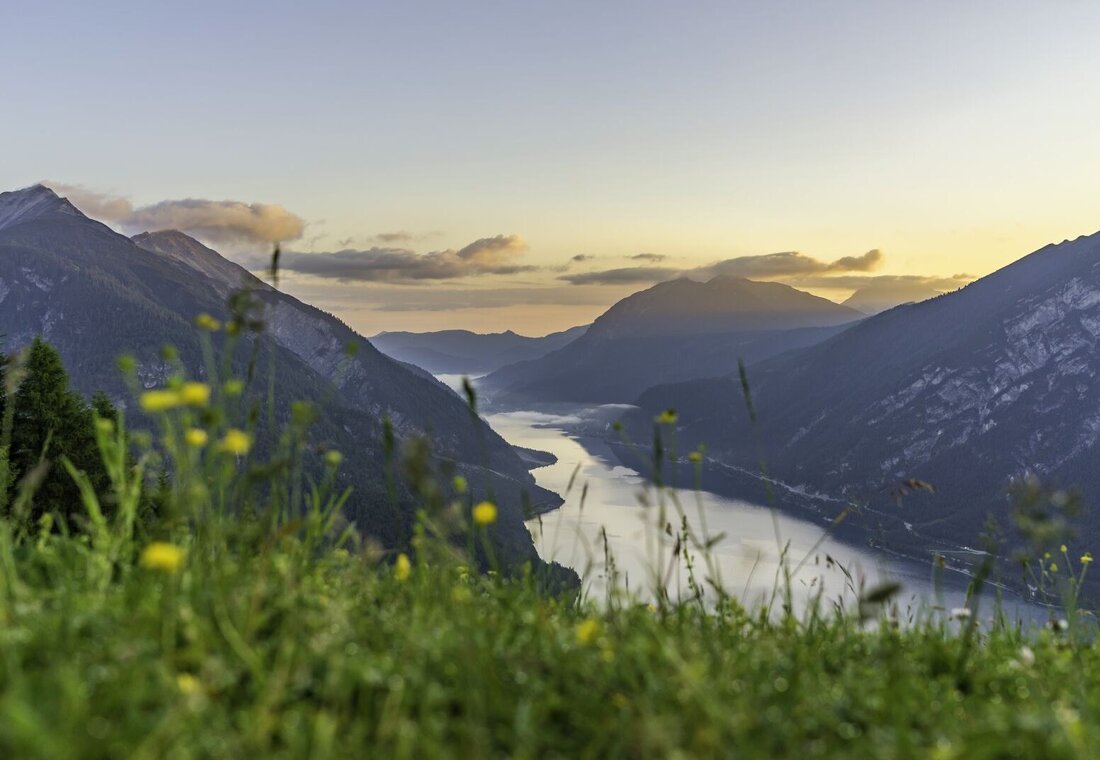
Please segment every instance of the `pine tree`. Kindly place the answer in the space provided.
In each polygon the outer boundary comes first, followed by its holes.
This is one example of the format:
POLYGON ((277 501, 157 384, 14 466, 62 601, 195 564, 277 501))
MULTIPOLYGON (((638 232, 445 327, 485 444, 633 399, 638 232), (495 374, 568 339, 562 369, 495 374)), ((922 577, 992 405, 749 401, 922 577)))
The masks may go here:
POLYGON ((49 469, 34 496, 30 518, 35 520, 44 513, 57 512, 71 522, 83 520, 84 510, 78 489, 61 464, 62 457, 68 457, 76 467, 89 475, 97 491, 104 493, 107 482, 107 477, 95 443, 93 412, 80 395, 70 390, 68 377, 57 351, 41 339, 35 339, 26 356, 25 367, 26 374, 14 397, 14 420, 10 453, 10 459, 16 483, 40 461, 48 462, 49 469))

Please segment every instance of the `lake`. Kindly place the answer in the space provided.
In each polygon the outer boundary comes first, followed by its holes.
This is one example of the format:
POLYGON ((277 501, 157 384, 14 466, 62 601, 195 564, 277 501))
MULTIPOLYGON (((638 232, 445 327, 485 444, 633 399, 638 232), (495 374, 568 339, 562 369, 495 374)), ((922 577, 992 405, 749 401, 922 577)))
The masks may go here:
MULTIPOLYGON (((624 466, 598 438, 576 436, 572 431, 590 419, 615 417, 614 407, 556 407, 552 410, 520 410, 489 414, 484 419, 511 444, 554 454, 557 463, 531 471, 539 485, 564 497, 565 505, 528 523, 540 556, 575 569, 584 580, 586 592, 594 599, 606 598, 609 577, 605 547, 618 571, 618 584, 645 599, 653 599, 655 589, 664 586, 672 597, 689 593, 689 577, 684 561, 669 561, 676 539, 659 530, 661 510, 656 492, 636 470, 624 466)), ((789 569, 792 603, 798 611, 819 595, 828 608, 835 602, 853 608, 861 590, 897 581, 903 588, 895 598, 903 621, 935 608, 948 610, 964 606, 968 576, 947 570, 935 584, 931 564, 907 560, 823 536, 822 525, 741 500, 682 488, 666 490, 665 517, 675 531, 684 519, 695 535, 713 538, 709 565, 697 556, 695 572, 700 583, 707 577, 750 606, 773 599, 773 593, 785 585, 783 565, 789 569)), ((1040 622, 1049 618, 1049 610, 1002 589, 1004 607, 1010 616, 1040 622)), ((982 598, 982 616, 992 611, 992 589, 982 598)), ((440 378, 455 388, 461 379, 444 376, 440 378)))

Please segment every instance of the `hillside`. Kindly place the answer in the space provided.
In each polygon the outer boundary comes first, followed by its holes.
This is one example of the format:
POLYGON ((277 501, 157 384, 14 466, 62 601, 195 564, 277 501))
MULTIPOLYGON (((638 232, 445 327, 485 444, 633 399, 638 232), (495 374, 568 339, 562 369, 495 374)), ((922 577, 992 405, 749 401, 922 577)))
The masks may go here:
POLYGON ((436 374, 459 374, 478 375, 488 373, 509 364, 538 358, 563 347, 585 333, 587 326, 580 326, 541 337, 522 336, 510 331, 500 333, 480 334, 465 330, 449 330, 424 333, 402 332, 385 332, 377 334, 370 339, 374 346, 390 357, 416 365, 436 374))
MULTIPOLYGON (((880 507, 884 528, 898 545, 921 547, 933 539, 962 543, 974 543, 990 512, 1005 522, 1009 506, 1006 489, 1010 479, 1031 472, 1053 485, 1082 488, 1087 506, 1100 495, 1100 468, 1096 468, 1100 422, 1100 234, 1046 247, 958 291, 880 314, 825 342, 757 365, 748 373, 758 418, 757 432, 751 433, 738 379, 715 379, 657 387, 642 395, 640 403, 650 412, 674 406, 680 413, 680 437, 686 446, 706 440, 716 461, 756 470, 761 451, 772 475, 790 484, 880 507), (934 485, 937 493, 896 508, 893 495, 899 481, 915 477, 934 485)), ((1097 512, 1084 515, 1084 538, 1097 536, 1097 512)))
POLYGON ((454 462, 478 493, 494 493, 502 503, 501 537, 514 556, 535 556, 520 513, 520 492, 526 490, 538 510, 557 505, 557 496, 536 487, 519 455, 484 423, 471 417, 463 402, 442 384, 412 371, 378 352, 369 342, 335 318, 267 286, 241 268, 180 232, 160 232, 131 240, 86 217, 68 202, 42 186, 0 194, 0 322, 4 327, 6 351, 25 345, 38 334, 57 346, 77 388, 86 394, 103 388, 123 407, 132 400, 114 363, 123 352, 136 356, 140 380, 146 388, 161 385, 174 368, 160 356, 165 343, 175 346, 184 365, 196 369, 204 366, 192 319, 201 312, 226 317, 225 295, 244 283, 265 305, 265 338, 260 341, 260 367, 268 367, 267 351, 274 351, 281 409, 295 399, 311 400, 325 411, 315 433, 318 439, 345 452, 351 461, 344 478, 356 490, 348 512, 365 530, 390 543, 407 528, 411 513, 395 518, 385 492, 380 423, 388 415, 400 439, 429 434, 437 456, 454 462), (358 347, 352 357, 346 349, 352 342, 358 347))
POLYGON ((597 319, 583 336, 557 351, 536 360, 508 366, 489 375, 482 384, 495 400, 505 403, 533 401, 632 402, 645 389, 656 384, 723 374, 735 370, 739 359, 751 362, 821 341, 863 316, 859 312, 779 283, 759 282, 724 275, 704 283, 683 279, 662 283, 621 300, 597 319))

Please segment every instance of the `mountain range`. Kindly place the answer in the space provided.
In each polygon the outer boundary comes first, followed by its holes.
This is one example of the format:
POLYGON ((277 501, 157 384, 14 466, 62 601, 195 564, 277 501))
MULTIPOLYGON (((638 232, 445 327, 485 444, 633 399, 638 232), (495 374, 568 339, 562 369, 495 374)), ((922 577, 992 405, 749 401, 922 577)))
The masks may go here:
MULTIPOLYGON (((745 472, 757 471, 763 459, 770 477, 806 494, 876 507, 897 545, 926 546, 929 541, 975 542, 989 513, 1006 525, 1010 502, 1006 490, 1011 480, 1032 473, 1053 487, 1079 487, 1088 501, 1100 495, 1100 233, 1044 248, 957 291, 918 303, 900 306, 863 321, 824 342, 755 364, 747 373, 756 421, 753 425, 739 378, 727 376, 650 388, 639 397, 644 419, 670 406, 680 414, 677 433, 681 447, 706 442, 712 463, 745 472), (933 485, 936 492, 896 505, 897 484, 913 479, 933 485)), ((1082 527, 1093 536, 1099 526, 1095 513, 1085 515, 1082 527)))
POLYGON ((269 351, 277 369, 278 408, 287 409, 291 400, 311 400, 324 411, 313 432, 317 442, 340 449, 347 457, 341 481, 355 489, 348 512, 361 528, 389 545, 405 534, 412 518, 411 503, 404 497, 396 515, 386 495, 381 419, 388 416, 399 439, 429 435, 436 455, 465 475, 478 496, 494 493, 501 506, 497 534, 506 558, 537 560, 519 505, 525 497, 537 511, 559 505, 559 497, 536 486, 521 457, 483 421, 470 413, 462 399, 428 375, 388 358, 338 319, 274 289, 189 236, 175 231, 151 232, 129 238, 85 216, 68 201, 41 185, 0 194, 0 323, 4 350, 13 351, 40 335, 59 350, 76 388, 85 394, 104 389, 123 408, 133 403, 115 364, 124 352, 137 358, 139 380, 146 389, 163 384, 176 366, 162 357, 162 346, 172 344, 184 365, 196 371, 204 365, 193 319, 202 312, 224 319, 228 293, 244 285, 264 304, 265 338, 260 340, 262 367, 269 351))
POLYGON ((480 334, 465 330, 449 330, 423 333, 405 332, 382 332, 370 338, 372 344, 388 356, 420 367, 434 374, 456 374, 477 375, 486 374, 509 364, 538 358, 563 347, 585 333, 589 326, 585 325, 539 337, 527 337, 508 331, 500 333, 480 334))
POLYGON ((865 315, 855 310, 779 283, 754 281, 723 275, 706 282, 681 279, 661 283, 619 301, 598 318, 583 335, 562 348, 537 359, 510 365, 488 375, 480 384, 496 403, 517 403, 525 400, 613 403, 631 402, 652 385, 734 372, 740 360, 752 363, 794 348, 818 343, 865 315))

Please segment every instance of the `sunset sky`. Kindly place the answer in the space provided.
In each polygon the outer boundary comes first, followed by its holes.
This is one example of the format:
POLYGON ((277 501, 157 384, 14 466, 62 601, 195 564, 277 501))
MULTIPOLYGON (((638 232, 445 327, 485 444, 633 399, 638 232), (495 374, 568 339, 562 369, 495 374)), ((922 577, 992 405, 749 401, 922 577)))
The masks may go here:
POLYGON ((780 279, 840 301, 873 278, 919 277, 944 290, 997 268, 1040 246, 1100 230, 1100 57, 1096 45, 1100 4, 1070 0, 1043 2, 460 2, 38 2, 0 6, 1 190, 47 181, 89 213, 128 233, 169 226, 182 228, 241 262, 256 262, 283 239, 289 292, 338 314, 367 335, 383 330, 458 327, 539 334, 587 322, 621 296, 663 278, 725 271, 780 279))

